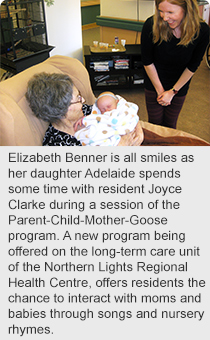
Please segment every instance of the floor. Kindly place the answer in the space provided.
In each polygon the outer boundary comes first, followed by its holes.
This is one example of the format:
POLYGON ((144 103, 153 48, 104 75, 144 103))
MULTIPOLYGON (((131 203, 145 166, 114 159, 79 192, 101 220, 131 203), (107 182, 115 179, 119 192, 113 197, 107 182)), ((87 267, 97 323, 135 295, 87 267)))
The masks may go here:
MULTIPOLYGON (((200 137, 210 142, 210 69, 208 68, 204 58, 199 68, 195 74, 192 80, 190 88, 183 107, 178 120, 177 128, 200 137)), ((147 113, 145 104, 144 93, 143 89, 138 88, 133 90, 118 90, 117 94, 124 96, 126 100, 135 102, 139 107, 139 115, 141 120, 147 121, 147 113)), ((94 28, 82 32, 83 38, 83 45, 92 45, 93 40, 96 40, 100 41, 100 32, 99 28, 94 28)), ((96 96, 100 93, 95 91, 96 96)))

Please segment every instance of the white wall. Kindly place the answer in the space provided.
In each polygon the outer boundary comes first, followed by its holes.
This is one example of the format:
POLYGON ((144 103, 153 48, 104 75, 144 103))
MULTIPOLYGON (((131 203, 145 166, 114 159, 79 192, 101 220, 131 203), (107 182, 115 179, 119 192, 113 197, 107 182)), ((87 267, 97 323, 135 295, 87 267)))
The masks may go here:
POLYGON ((107 16, 111 17, 129 19, 138 20, 145 20, 154 13, 154 1, 150 0, 101 0, 100 3, 101 12, 100 13, 101 16, 107 16))
POLYGON ((82 63, 83 58, 82 45, 82 34, 81 13, 80 0, 55 0, 54 5, 49 7, 45 3, 45 10, 47 26, 48 38, 48 44, 56 47, 51 51, 50 56, 57 55, 62 55, 71 57, 79 59, 82 63))

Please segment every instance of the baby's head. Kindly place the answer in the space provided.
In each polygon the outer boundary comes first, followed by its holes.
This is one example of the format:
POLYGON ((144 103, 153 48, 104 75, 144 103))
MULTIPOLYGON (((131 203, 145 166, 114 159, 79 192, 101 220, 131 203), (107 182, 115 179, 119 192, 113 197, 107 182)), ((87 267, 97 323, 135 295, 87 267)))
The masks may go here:
POLYGON ((102 114, 106 112, 106 111, 110 111, 117 108, 117 104, 119 100, 117 98, 112 92, 104 92, 100 94, 96 102, 96 104, 101 113, 102 114))

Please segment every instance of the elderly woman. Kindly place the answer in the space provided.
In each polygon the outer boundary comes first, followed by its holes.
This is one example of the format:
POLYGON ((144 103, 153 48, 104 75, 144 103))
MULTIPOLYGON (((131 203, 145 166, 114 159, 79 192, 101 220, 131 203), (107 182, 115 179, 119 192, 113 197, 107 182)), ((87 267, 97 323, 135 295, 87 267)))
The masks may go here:
MULTIPOLYGON (((85 100, 80 94, 78 90, 74 85, 71 79, 68 75, 56 73, 48 74, 43 72, 35 75, 29 82, 27 90, 26 97, 32 110, 36 117, 50 123, 44 137, 43 145, 52 146, 82 146, 79 140, 74 137, 78 123, 84 115, 88 114, 88 106, 84 104, 85 100)), ((118 146, 137 146, 141 144, 141 140, 138 134, 138 127, 134 131, 121 137, 118 146)))

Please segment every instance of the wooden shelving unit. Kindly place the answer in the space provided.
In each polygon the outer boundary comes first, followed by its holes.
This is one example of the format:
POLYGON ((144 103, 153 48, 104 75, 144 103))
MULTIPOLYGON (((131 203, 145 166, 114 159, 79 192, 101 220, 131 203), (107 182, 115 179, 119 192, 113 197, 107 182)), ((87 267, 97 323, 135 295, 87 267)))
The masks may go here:
POLYGON ((126 51, 124 52, 108 52, 102 51, 99 53, 92 53, 89 46, 84 46, 84 54, 86 67, 89 73, 90 77, 91 85, 94 90, 106 90, 118 88, 132 88, 144 85, 143 66, 141 60, 141 47, 140 43, 135 45, 125 45, 126 51))

